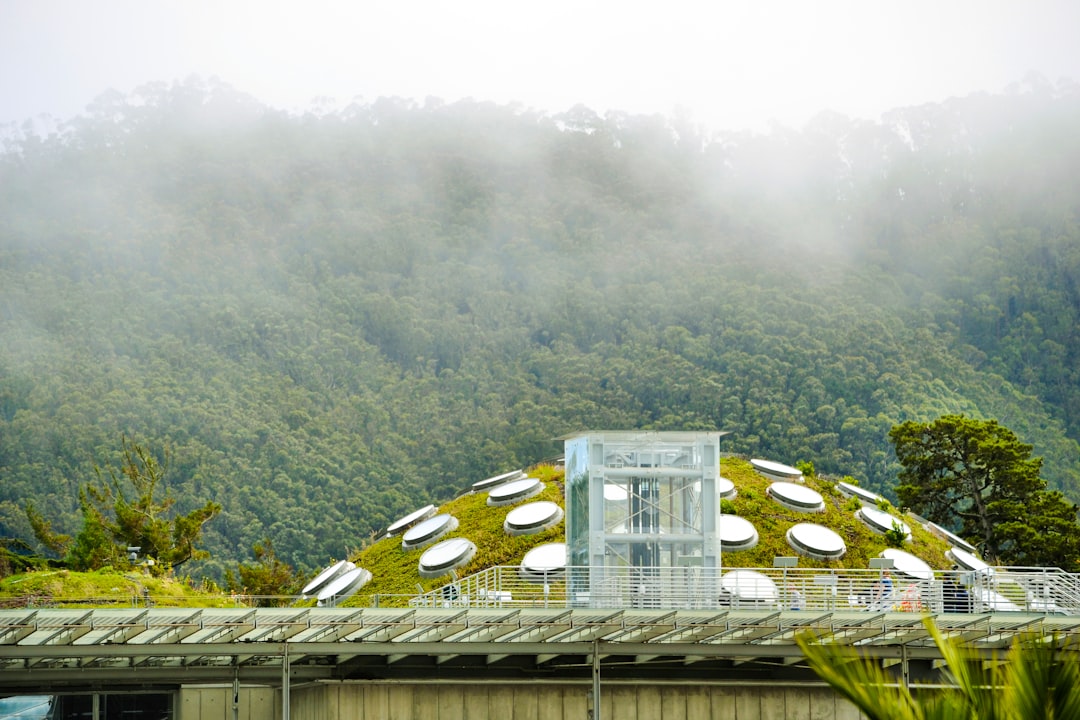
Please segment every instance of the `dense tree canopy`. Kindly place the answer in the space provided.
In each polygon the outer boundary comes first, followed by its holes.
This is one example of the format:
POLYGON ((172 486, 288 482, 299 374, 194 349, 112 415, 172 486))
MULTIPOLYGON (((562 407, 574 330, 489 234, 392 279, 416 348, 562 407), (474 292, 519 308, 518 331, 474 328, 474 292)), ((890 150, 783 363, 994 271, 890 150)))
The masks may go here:
POLYGON ((908 421, 893 428, 889 435, 902 468, 896 493, 901 503, 935 522, 958 530, 960 535, 980 548, 984 556, 1008 565, 1055 566, 1072 571, 1080 571, 1080 527, 1077 523, 1077 506, 1066 501, 1060 492, 1049 492, 1040 474, 1042 459, 1031 457, 1032 446, 1021 442, 1012 431, 993 420, 981 421, 958 415, 947 415, 927 423, 908 421))
POLYGON ((1028 83, 1000 96, 978 96, 896 111, 875 124, 825 114, 800 131, 708 136, 682 122, 579 108, 553 115, 484 103, 381 99, 337 112, 291 115, 271 110, 228 86, 194 80, 108 95, 48 136, 17 128, 7 133, 0 167, 0 535, 30 538, 26 499, 53 519, 57 533, 76 534, 87 512, 78 495, 87 466, 123 464, 114 440, 120 433, 171 448, 170 473, 161 482, 183 515, 211 498, 223 507, 203 536, 214 559, 185 565, 221 576, 241 551, 269 538, 283 561, 309 571, 420 505, 451 497, 477 479, 561 453, 559 436, 588 428, 725 429, 729 451, 813 463, 822 474, 851 475, 870 488, 890 494, 898 467, 886 436, 895 423, 957 413, 999 418, 1035 445, 1051 487, 1080 499, 1080 238, 1077 231, 1080 93, 1074 85, 1028 83))

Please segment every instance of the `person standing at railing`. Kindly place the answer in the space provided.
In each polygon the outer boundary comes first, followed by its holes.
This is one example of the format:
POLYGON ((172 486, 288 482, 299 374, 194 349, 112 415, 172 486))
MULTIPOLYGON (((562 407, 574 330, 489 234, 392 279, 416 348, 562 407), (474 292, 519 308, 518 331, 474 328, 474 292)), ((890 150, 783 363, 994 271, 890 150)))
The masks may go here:
POLYGON ((888 600, 893 595, 893 583, 890 571, 885 570, 879 579, 874 585, 872 597, 872 604, 876 607, 880 607, 881 603, 888 600))
POLYGON ((944 612, 949 613, 971 613, 971 600, 970 593, 962 586, 957 581, 953 575, 946 575, 943 581, 942 590, 944 612))
POLYGON ((789 609, 794 610, 800 610, 804 609, 803 594, 793 585, 788 585, 787 588, 788 601, 789 609))

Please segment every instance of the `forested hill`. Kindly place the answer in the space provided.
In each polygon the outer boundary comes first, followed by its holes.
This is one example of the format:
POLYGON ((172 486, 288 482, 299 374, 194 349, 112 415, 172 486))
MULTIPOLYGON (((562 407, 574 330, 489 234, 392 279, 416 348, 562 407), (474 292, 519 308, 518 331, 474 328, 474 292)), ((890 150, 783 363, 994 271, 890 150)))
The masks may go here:
POLYGON ((886 436, 893 423, 955 412, 1000 420, 1045 459, 1044 478, 1080 501, 1080 132, 1080 88, 1032 81, 1009 92, 896 110, 876 124, 824 114, 801 131, 707 136, 685 120, 572 110, 554 115, 483 103, 383 99, 324 114, 292 115, 269 109, 228 86, 196 80, 103 96, 87 112, 44 137, 28 129, 9 132, 0 173, 0 535, 31 536, 21 505, 30 497, 60 530, 76 530, 77 487, 117 461, 124 436, 170 456, 167 478, 182 510, 216 499, 225 509, 206 529, 210 573, 249 555, 251 545, 269 537, 280 555, 303 569, 337 558, 407 511, 454 496, 478 479, 560 454, 559 436, 583 429, 731 429, 727 450, 794 463, 803 460, 891 495, 897 469, 886 436))

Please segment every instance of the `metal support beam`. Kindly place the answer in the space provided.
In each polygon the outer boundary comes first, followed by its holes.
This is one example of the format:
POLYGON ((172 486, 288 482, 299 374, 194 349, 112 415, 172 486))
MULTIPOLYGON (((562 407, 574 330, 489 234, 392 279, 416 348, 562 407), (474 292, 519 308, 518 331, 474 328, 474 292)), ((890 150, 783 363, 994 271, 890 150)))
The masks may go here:
POLYGON ((290 664, 288 647, 290 643, 284 642, 282 646, 282 712, 281 716, 282 720, 290 720, 290 664))
POLYGON ((601 702, 600 679, 600 663, 599 640, 593 642, 592 659, 592 697, 591 720, 601 720, 601 702))
POLYGON ((238 667, 234 667, 234 675, 232 689, 232 716, 233 720, 239 720, 239 676, 238 667))

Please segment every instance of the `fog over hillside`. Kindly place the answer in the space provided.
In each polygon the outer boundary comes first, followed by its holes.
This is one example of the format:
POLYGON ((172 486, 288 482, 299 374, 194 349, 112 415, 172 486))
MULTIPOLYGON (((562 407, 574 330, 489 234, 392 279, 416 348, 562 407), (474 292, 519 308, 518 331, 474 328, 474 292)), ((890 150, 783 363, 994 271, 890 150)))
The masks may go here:
POLYGON ((558 437, 584 428, 719 429, 732 431, 728 451, 814 465, 890 495, 897 470, 886 435, 894 423, 954 412, 999 419, 1045 457, 1044 478, 1080 501, 1080 240, 1077 236, 1080 94, 1076 84, 1031 78, 1008 91, 898 108, 876 122, 823 113, 801 130, 708 132, 675 116, 597 110, 579 104, 556 114, 490 102, 382 98, 324 112, 285 113, 217 79, 156 83, 100 96, 89 110, 42 135, 27 126, 8 133, 0 165, 0 534, 30 537, 22 505, 30 497, 69 532, 77 520, 78 486, 116 458, 124 435, 170 456, 168 483, 181 509, 215 498, 226 508, 206 529, 213 573, 267 536, 284 558, 306 568, 340 556, 413 506, 452 497, 478 479, 561 453, 558 437))

